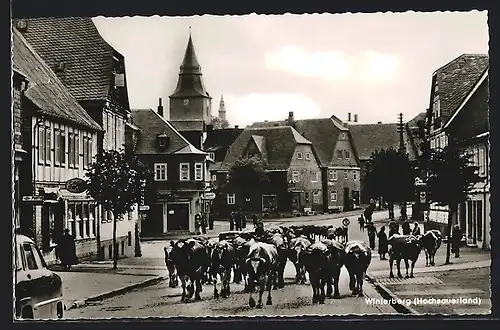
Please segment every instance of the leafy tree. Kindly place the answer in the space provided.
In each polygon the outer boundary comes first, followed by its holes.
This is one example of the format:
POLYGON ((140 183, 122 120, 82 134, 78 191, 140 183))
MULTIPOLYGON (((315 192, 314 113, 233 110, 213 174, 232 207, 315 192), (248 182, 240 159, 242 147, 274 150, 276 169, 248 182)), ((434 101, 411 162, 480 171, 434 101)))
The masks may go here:
POLYGON ((220 119, 219 117, 213 117, 212 120, 212 122, 214 129, 224 129, 229 127, 229 123, 228 121, 224 119, 220 119))
POLYGON ((429 153, 430 157, 427 168, 428 169, 427 184, 429 195, 429 200, 443 206, 448 206, 449 211, 448 214, 447 243, 446 264, 450 264, 450 252, 451 236, 452 220, 458 213, 458 205, 468 199, 468 194, 475 184, 484 180, 477 174, 479 167, 473 166, 470 159, 472 155, 467 153, 461 152, 450 137, 448 146, 443 149, 434 150, 429 153))
POLYGON ((413 199, 413 187, 415 175, 415 170, 407 154, 389 148, 374 152, 366 165, 366 175, 364 181, 365 187, 365 191, 370 198, 374 198, 383 197, 388 204, 389 210, 389 217, 394 220, 394 202, 406 202, 413 199))
POLYGON ((267 187, 269 183, 269 179, 267 175, 265 167, 263 163, 259 158, 254 156, 255 157, 246 157, 238 159, 230 169, 227 181, 224 186, 223 189, 227 191, 239 191, 245 196, 251 196, 252 193, 257 191, 260 192, 264 191, 267 187))
POLYGON ((102 206, 104 210, 113 212, 113 248, 114 252, 113 261, 113 269, 117 269, 118 253, 118 249, 116 249, 117 219, 124 214, 132 209, 135 204, 140 203, 145 193, 147 184, 152 179, 152 174, 147 167, 143 164, 134 156, 131 153, 113 150, 103 152, 89 168, 86 173, 88 190, 87 193, 102 206))

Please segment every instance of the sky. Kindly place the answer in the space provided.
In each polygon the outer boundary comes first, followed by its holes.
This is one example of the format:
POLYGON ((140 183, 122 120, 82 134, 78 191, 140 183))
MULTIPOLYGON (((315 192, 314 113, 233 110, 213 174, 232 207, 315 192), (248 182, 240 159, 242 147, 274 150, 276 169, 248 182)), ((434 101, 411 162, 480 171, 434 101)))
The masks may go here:
POLYGON ((346 122, 349 113, 358 114, 358 123, 396 122, 398 113, 403 113, 406 122, 428 107, 432 72, 464 53, 488 54, 488 38, 487 11, 464 12, 345 14, 215 16, 173 17, 160 17, 94 18, 94 22, 104 39, 125 57, 128 91, 131 108, 156 108, 159 97, 163 98, 163 104, 168 106, 168 96, 173 93, 188 40, 190 27, 196 54, 201 66, 206 89, 212 97, 212 115, 217 116, 221 95, 223 95, 229 123, 243 127, 257 121, 285 119, 292 110, 296 119, 328 117, 334 115, 346 122))

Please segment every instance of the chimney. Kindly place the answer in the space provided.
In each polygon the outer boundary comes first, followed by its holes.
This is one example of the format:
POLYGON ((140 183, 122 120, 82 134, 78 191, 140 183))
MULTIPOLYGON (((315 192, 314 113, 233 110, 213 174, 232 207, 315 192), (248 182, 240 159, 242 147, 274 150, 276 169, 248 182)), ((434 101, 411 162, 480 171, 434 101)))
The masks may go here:
POLYGON ((352 113, 348 112, 348 120, 346 121, 351 122, 351 114, 352 113))
POLYGON ((354 122, 357 123, 358 121, 358 114, 354 114, 354 122))
POLYGON ((234 128, 237 129, 239 128, 239 125, 234 125, 234 128))
POLYGON ((287 118, 287 123, 289 126, 293 126, 294 122, 294 115, 293 111, 289 111, 288 120, 287 118))
POLYGON ((162 103, 162 98, 159 98, 159 103, 157 109, 158 114, 162 117, 164 116, 163 108, 162 103))
POLYGON ((65 64, 63 61, 59 61, 55 63, 54 71, 57 77, 62 81, 64 80, 65 64))
POLYGON ((382 121, 378 121, 377 124, 382 124, 382 121))
POLYGON ((17 21, 16 26, 17 30, 22 33, 25 33, 27 30, 27 21, 23 19, 21 19, 17 21))

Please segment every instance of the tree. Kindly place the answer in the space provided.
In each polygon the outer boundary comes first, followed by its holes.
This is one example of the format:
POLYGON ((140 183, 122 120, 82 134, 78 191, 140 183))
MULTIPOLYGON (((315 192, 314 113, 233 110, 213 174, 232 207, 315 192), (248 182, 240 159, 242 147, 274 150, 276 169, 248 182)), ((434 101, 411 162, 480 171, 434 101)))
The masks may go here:
POLYGON ((224 129, 230 126, 228 121, 224 119, 220 119, 219 117, 213 117, 212 120, 212 124, 215 130, 216 129, 224 129))
POLYGON ((413 187, 415 176, 415 170, 407 154, 389 148, 374 152, 366 165, 366 175, 364 180, 365 192, 369 197, 374 198, 382 197, 388 203, 389 211, 389 217, 394 220, 394 202, 406 202, 413 199, 413 187))
POLYGON ((429 200, 443 206, 448 206, 447 247, 446 260, 445 264, 450 264, 451 230, 453 220, 458 213, 458 205, 468 199, 468 194, 475 184, 484 180, 478 174, 478 166, 473 166, 470 159, 472 155, 468 153, 461 152, 453 140, 449 137, 449 145, 443 149, 434 150, 428 154, 430 155, 427 166, 428 171, 427 182, 429 196, 429 200))
POLYGON ((264 191, 269 183, 269 179, 267 175, 265 167, 263 163, 259 158, 254 156, 255 157, 246 157, 238 159, 229 171, 228 179, 223 188, 227 191, 233 191, 237 190, 242 193, 244 197, 250 196, 253 192, 257 191, 261 192, 264 191))
POLYGON ((131 211, 134 205, 142 201, 146 189, 147 183, 152 179, 152 174, 145 165, 129 152, 126 153, 121 151, 111 150, 103 152, 89 168, 86 173, 88 190, 87 191, 88 195, 98 202, 104 210, 112 212, 113 216, 113 269, 117 269, 118 253, 118 249, 116 248, 117 222, 118 217, 123 216, 126 212, 131 211))

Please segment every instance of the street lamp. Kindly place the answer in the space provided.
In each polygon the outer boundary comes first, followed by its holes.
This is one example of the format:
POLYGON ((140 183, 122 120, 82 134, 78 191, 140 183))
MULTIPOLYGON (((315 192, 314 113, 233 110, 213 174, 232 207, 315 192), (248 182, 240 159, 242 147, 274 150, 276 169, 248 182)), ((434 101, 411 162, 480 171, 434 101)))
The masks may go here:
MULTIPOLYGON (((418 217, 416 220, 423 220, 424 218, 423 213, 426 209, 427 203, 427 185, 423 180, 418 177, 416 177, 414 183, 415 188, 416 206, 418 217)), ((424 222, 424 227, 426 227, 426 225, 424 222)))

